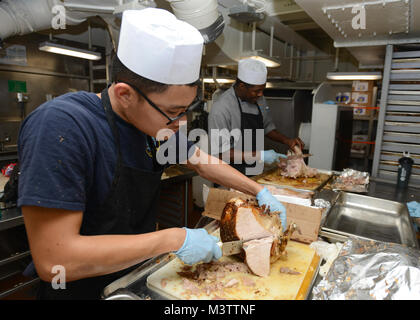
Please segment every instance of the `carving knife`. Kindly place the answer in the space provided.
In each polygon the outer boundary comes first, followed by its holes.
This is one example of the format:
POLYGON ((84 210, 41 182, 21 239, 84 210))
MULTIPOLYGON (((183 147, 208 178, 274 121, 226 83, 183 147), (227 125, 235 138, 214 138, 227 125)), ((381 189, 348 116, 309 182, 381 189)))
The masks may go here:
POLYGON ((221 247, 223 257, 224 256, 229 256, 237 254, 239 254, 242 250, 243 245, 244 241, 242 240, 236 240, 238 241, 224 242, 220 242, 218 243, 219 247, 221 247))
POLYGON ((243 246, 244 242, 252 241, 253 240, 257 240, 269 237, 271 236, 267 236, 263 237, 254 239, 241 240, 226 242, 218 242, 219 247, 221 247, 223 257, 224 256, 229 256, 241 253, 243 246))

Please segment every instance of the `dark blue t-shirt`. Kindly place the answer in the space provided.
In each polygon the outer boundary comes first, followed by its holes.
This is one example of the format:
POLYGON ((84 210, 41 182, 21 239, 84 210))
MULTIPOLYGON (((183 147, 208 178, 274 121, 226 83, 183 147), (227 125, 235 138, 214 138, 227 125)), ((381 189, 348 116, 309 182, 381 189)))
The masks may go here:
MULTIPOLYGON (((84 211, 87 207, 94 207, 103 203, 110 190, 112 180, 114 175, 117 157, 117 151, 113 136, 104 111, 101 100, 96 94, 82 91, 75 93, 69 93, 45 103, 32 112, 24 121, 20 130, 18 142, 18 154, 20 166, 18 206, 31 205, 43 207, 80 211, 84 211)), ((124 165, 140 169, 152 171, 159 171, 169 164, 163 164, 155 167, 148 148, 147 135, 122 119, 114 113, 120 136, 121 151, 124 165)), ((162 145, 160 149, 176 149, 180 146, 184 146, 188 149, 177 154, 176 161, 180 163, 185 161, 187 156, 192 154, 194 150, 193 143, 187 140, 186 136, 178 132, 162 145)))

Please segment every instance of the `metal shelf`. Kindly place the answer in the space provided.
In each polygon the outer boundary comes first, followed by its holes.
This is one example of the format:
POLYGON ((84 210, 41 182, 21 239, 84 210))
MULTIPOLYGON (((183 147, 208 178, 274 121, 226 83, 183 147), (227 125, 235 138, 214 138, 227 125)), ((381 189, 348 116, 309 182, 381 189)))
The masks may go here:
MULTIPOLYGON (((398 170, 397 162, 390 166, 389 160, 397 161, 402 155, 404 151, 409 151, 418 166, 420 155, 420 84, 406 83, 415 80, 420 80, 420 51, 394 52, 394 45, 387 45, 386 50, 380 107, 378 119, 378 126, 372 173, 372 176, 390 180, 395 183, 398 170)), ((410 180, 410 183, 420 187, 420 177, 417 165, 413 170, 410 180)))
POLYGON ((353 120, 368 120, 366 121, 373 120, 378 120, 378 118, 376 114, 374 117, 368 116, 361 116, 353 115, 353 120))
POLYGON ((25 251, 27 252, 19 253, 14 254, 7 258, 2 260, 0 260, 0 266, 7 264, 11 262, 19 260, 28 256, 30 256, 30 251, 25 251))
POLYGON ((21 225, 24 223, 22 214, 21 213, 20 209, 16 208, 4 209, 0 210, 0 231, 3 230, 11 228, 16 226, 21 225))
POLYGON ((0 299, 4 298, 18 291, 30 286, 37 284, 40 280, 40 278, 36 278, 28 281, 19 283, 17 284, 12 288, 8 290, 1 292, 0 293, 0 299))

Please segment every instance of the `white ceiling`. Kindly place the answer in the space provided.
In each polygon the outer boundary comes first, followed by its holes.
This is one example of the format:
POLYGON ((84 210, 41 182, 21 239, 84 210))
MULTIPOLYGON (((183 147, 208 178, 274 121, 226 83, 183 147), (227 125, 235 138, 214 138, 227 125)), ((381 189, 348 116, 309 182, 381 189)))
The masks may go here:
POLYGON ((346 47, 353 55, 358 60, 361 65, 379 65, 383 63, 385 48, 385 44, 398 44, 419 42, 420 36, 420 1, 416 0, 354 0, 350 1, 346 0, 295 0, 298 5, 333 39, 335 47, 346 47), (353 8, 362 5, 365 11, 366 23, 365 29, 357 28, 357 25, 352 25, 352 21, 361 22, 354 18, 361 13, 360 9, 352 12, 353 8))

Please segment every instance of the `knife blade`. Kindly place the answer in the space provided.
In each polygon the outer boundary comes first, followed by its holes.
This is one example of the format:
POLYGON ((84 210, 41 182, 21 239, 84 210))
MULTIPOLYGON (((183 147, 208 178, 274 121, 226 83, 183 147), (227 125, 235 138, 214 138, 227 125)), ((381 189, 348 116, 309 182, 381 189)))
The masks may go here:
POLYGON ((219 246, 221 247, 223 257, 224 256, 229 256, 237 254, 239 254, 242 250, 243 245, 244 241, 242 240, 236 240, 238 241, 223 242, 219 242, 219 246))
POLYGON ((254 240, 258 240, 266 238, 267 236, 266 237, 256 238, 255 239, 239 240, 227 242, 218 242, 219 247, 221 247, 223 257, 224 256, 228 256, 237 254, 241 253, 243 246, 244 243, 250 241, 254 240))

